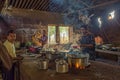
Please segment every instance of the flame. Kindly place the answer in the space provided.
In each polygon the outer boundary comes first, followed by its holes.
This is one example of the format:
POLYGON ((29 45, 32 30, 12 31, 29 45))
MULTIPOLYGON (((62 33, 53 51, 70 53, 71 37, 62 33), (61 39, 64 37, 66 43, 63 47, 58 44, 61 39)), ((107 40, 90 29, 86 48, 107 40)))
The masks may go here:
POLYGON ((79 65, 81 64, 77 62, 75 65, 75 68, 78 69, 85 69, 85 66, 79 65))
POLYGON ((77 69, 81 66, 80 65, 79 63, 76 63, 75 66, 77 69))

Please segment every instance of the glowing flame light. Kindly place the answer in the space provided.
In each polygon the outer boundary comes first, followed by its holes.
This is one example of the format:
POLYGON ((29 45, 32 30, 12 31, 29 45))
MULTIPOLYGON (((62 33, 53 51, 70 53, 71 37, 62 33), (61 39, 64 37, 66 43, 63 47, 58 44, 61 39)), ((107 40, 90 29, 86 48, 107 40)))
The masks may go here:
POLYGON ((81 66, 80 65, 79 63, 76 63, 76 67, 77 69, 81 66))
POLYGON ((85 69, 85 66, 79 64, 81 63, 77 62, 75 65, 75 68, 78 69, 85 69))

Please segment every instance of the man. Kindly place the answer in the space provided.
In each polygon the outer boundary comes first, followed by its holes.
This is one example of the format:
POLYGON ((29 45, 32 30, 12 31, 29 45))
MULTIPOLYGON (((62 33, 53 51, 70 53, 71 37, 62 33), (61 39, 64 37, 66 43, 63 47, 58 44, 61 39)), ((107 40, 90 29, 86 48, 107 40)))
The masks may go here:
POLYGON ((7 39, 4 43, 4 46, 7 48, 8 52, 13 59, 16 58, 15 48, 14 43, 16 39, 16 35, 14 31, 13 30, 9 30, 11 31, 8 31, 7 35, 7 39))
POLYGON ((15 66, 17 61, 23 59, 21 58, 16 56, 15 46, 14 43, 16 39, 16 35, 14 31, 13 30, 9 30, 11 31, 8 31, 7 35, 7 39, 4 43, 4 45, 6 48, 13 61, 13 64, 11 70, 9 72, 5 72, 7 76, 8 79, 6 80, 14 80, 14 72, 15 66))
MULTIPOLYGON (((13 61, 16 57, 15 49, 14 42, 16 38, 16 35, 14 31, 13 30, 9 30, 11 31, 8 31, 7 35, 7 39, 4 43, 4 45, 6 48, 9 54, 13 61)), ((14 72, 15 64, 13 62, 12 69, 11 67, 10 71, 5 71, 3 72, 6 76, 7 79, 5 80, 14 80, 14 72)))
POLYGON ((82 26, 81 26, 80 30, 81 34, 82 35, 80 41, 79 39, 80 45, 81 49, 82 47, 82 51, 85 55, 85 53, 88 53, 90 57, 90 60, 95 60, 95 42, 94 37, 88 30, 86 25, 82 26))

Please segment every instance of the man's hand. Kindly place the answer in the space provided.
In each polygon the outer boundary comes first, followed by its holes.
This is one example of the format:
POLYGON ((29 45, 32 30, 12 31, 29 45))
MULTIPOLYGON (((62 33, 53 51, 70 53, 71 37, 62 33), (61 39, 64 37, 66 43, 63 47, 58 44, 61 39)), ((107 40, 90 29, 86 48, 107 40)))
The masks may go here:
POLYGON ((24 57, 23 57, 19 55, 20 56, 18 56, 14 58, 13 59, 13 63, 20 62, 21 62, 21 59, 22 61, 24 57))
POLYGON ((93 44, 81 44, 80 47, 87 47, 92 48, 93 46, 93 44))
POLYGON ((27 52, 27 49, 23 49, 19 50, 16 50, 16 54, 23 54, 27 52))
POLYGON ((13 60, 17 60, 18 61, 23 60, 24 57, 23 57, 19 55, 17 57, 13 58, 13 60))

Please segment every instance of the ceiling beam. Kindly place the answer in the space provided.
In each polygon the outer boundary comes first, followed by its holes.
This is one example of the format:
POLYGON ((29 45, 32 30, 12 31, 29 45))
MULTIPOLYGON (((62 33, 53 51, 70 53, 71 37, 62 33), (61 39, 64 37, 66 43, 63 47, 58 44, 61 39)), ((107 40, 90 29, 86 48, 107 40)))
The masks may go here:
POLYGON ((27 7, 30 3, 31 0, 27 0, 27 2, 25 4, 24 8, 28 8, 27 7))
POLYGON ((38 9, 37 8, 41 2, 41 0, 35 0, 37 1, 35 5, 34 9, 38 9))
POLYGON ((47 0, 46 0, 40 5, 42 6, 38 8, 41 10, 44 10, 44 7, 48 5, 45 4, 47 4, 47 0))
POLYGON ((8 0, 3 0, 5 1, 3 5, 3 1, 0 2, 2 4, 0 4, 2 8, 4 6, 7 10, 9 2, 8 0))
POLYGON ((81 0, 80 1, 81 3, 87 7, 90 7, 88 4, 81 0))
POLYGON ((10 0, 12 1, 11 4, 13 7, 14 5, 15 0, 10 0))
POLYGON ((0 3, 0 13, 5 3, 5 0, 2 0, 0 3))
POLYGON ((13 6, 18 7, 18 5, 20 1, 21 0, 16 0, 15 5, 13 6))
POLYGON ((35 6, 38 0, 34 0, 33 5, 32 3, 31 9, 35 9, 35 6))
POLYGON ((24 4, 25 5, 27 0, 22 0, 22 3, 21 8, 24 8, 24 4))
POLYGON ((19 5, 18 3, 18 8, 20 8, 22 4, 23 0, 20 0, 19 5))
POLYGON ((28 6, 28 8, 32 9, 32 5, 35 0, 31 0, 28 6))
POLYGON ((46 1, 42 0, 39 5, 38 5, 36 9, 37 9, 41 8, 42 4, 46 1))
POLYGON ((45 11, 47 11, 49 6, 49 1, 47 1, 46 6, 43 7, 45 11))
POLYGON ((79 11, 86 10, 87 10, 99 7, 105 6, 118 2, 120 0, 113 0, 115 1, 111 1, 104 3, 92 6, 88 8, 79 9, 81 10, 79 11))

